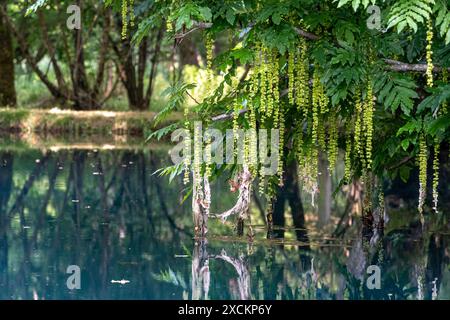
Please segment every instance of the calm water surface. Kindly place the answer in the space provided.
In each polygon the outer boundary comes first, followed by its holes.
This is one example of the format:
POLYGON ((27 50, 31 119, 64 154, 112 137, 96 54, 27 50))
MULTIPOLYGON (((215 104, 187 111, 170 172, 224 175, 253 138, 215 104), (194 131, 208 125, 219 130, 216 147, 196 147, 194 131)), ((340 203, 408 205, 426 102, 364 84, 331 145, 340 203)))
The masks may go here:
MULTIPOLYGON (((362 240, 358 219, 338 238, 332 236, 332 227, 317 228, 314 223, 308 223, 308 243, 295 241, 294 230, 287 230, 285 240, 266 241, 262 219, 254 218, 256 238, 253 244, 233 236, 232 227, 212 223, 208 242, 195 243, 192 237, 192 225, 189 199, 183 202, 186 191, 180 180, 169 181, 152 173, 169 161, 167 152, 145 151, 98 151, 69 150, 54 152, 34 151, 0 152, 0 299, 450 299, 450 263, 448 219, 444 216, 427 223, 424 228, 414 220, 406 222, 393 218, 387 222, 385 233, 378 242, 366 244, 362 240), (69 290, 66 285, 68 265, 78 265, 81 270, 81 290, 69 290), (381 289, 369 290, 366 285, 368 265, 380 266, 381 289)), ((224 181, 217 181, 213 187, 213 210, 224 210, 232 206, 235 196, 229 192, 224 181)), ((255 208, 254 217, 261 216, 255 208)))

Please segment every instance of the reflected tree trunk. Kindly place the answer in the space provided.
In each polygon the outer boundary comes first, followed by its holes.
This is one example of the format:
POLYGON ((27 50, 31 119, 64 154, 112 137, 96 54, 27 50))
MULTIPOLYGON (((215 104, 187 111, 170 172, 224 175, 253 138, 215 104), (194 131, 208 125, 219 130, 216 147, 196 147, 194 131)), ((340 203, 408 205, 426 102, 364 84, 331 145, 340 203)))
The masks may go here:
POLYGON ((428 252, 427 265, 425 273, 425 299, 430 300, 434 300, 438 298, 439 291, 442 280, 443 272, 443 268, 445 268, 445 264, 444 259, 445 255, 445 251, 447 247, 445 241, 445 236, 441 234, 432 234, 430 237, 428 252))
POLYGON ((47 212, 47 207, 50 200, 52 194, 54 190, 55 184, 56 179, 59 172, 58 168, 58 164, 56 161, 51 174, 49 172, 48 182, 49 180, 49 186, 47 190, 47 192, 42 202, 42 206, 40 210, 38 218, 33 234, 32 243, 34 244, 34 248, 37 249, 37 240, 38 234, 41 230, 44 225, 45 219, 47 212))
POLYGON ((191 284, 192 294, 192 300, 199 300, 201 299, 208 300, 209 296, 210 281, 209 258, 207 251, 207 241, 203 239, 200 241, 195 243, 193 252, 192 263, 192 280, 191 284))
POLYGON ((239 294, 239 299, 243 300, 247 300, 251 299, 251 293, 250 291, 251 287, 249 267, 244 255, 242 254, 237 258, 229 257, 224 249, 220 255, 212 256, 216 259, 220 259, 227 262, 233 266, 236 271, 238 275, 237 283, 237 287, 239 294))
MULTIPOLYGON (((7 206, 11 193, 12 188, 13 166, 13 156, 9 153, 0 153, 0 288, 4 288, 3 290, 9 291, 8 274, 8 242, 7 231, 9 227, 9 219, 7 213, 7 206)), ((2 296, 0 292, 0 297, 2 296)))

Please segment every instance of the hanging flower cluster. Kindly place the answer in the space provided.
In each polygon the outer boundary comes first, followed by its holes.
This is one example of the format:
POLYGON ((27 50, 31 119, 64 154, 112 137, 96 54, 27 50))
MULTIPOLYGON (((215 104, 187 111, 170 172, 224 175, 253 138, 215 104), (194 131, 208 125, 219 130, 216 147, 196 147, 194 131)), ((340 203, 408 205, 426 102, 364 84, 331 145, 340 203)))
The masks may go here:
POLYGON ((355 149, 357 159, 358 159, 364 163, 364 157, 362 145, 361 141, 362 129, 362 111, 361 94, 359 89, 355 92, 354 99, 354 107, 355 111, 354 115, 355 119, 354 124, 354 151, 355 149))
MULTIPOLYGON (((442 81, 445 83, 447 83, 448 79, 448 70, 445 68, 443 68, 442 71, 442 81)), ((441 110, 441 114, 446 115, 448 111, 448 106, 447 101, 445 101, 442 103, 441 110)))
POLYGON ((304 118, 308 115, 309 103, 310 99, 309 72, 309 61, 307 51, 307 44, 305 39, 301 38, 299 45, 299 51, 297 51, 296 71, 295 96, 295 102, 299 111, 303 114, 304 118))
POLYGON ((283 178, 283 165, 284 147, 283 149, 284 143, 284 133, 285 129, 284 116, 284 111, 283 104, 280 104, 279 117, 279 130, 280 132, 279 147, 280 145, 278 155, 279 155, 278 162, 278 167, 279 185, 282 185, 283 181, 282 176, 283 178))
POLYGON ((327 150, 328 152, 328 164, 330 173, 331 175, 334 171, 338 156, 338 116, 336 113, 332 113, 331 116, 329 123, 329 130, 327 150))
POLYGON ((419 198, 418 209, 420 213, 422 213, 426 195, 427 179, 427 158, 428 158, 426 141, 424 136, 422 133, 419 138, 419 154, 418 158, 419 164, 419 198))
POLYGON ((372 159, 372 152, 373 130, 373 122, 374 102, 372 82, 368 80, 367 89, 367 94, 366 99, 364 105, 363 115, 363 119, 365 139, 365 158, 366 156, 365 162, 367 166, 367 169, 371 169, 372 159))
POLYGON ((122 28, 121 35, 122 39, 126 39, 127 38, 128 28, 128 24, 132 27, 134 27, 135 23, 134 4, 134 0, 122 0, 121 7, 122 24, 122 28))
POLYGON ((121 11, 122 17, 122 31, 121 36, 122 34, 122 39, 126 39, 127 35, 128 27, 128 0, 122 0, 122 7, 121 11))
MULTIPOLYGON (((257 55, 255 61, 254 67, 252 72, 250 80, 249 98, 249 125, 251 134, 248 141, 249 157, 250 162, 249 169, 252 175, 254 176, 256 175, 258 159, 257 152, 257 143, 258 143, 256 134, 257 124, 257 106, 255 101, 258 90, 259 84, 259 70, 261 66, 261 57, 257 49, 257 55)), ((259 48, 259 44, 257 44, 257 48, 259 48)))
POLYGON ((289 104, 294 105, 295 101, 294 99, 295 79, 295 63, 296 51, 292 50, 288 52, 288 98, 289 104))
MULTIPOLYGON (((281 108, 279 86, 280 79, 279 76, 279 59, 277 51, 257 44, 258 51, 255 63, 255 69, 251 81, 250 96, 255 98, 259 82, 259 95, 260 129, 272 128, 279 129, 280 133, 279 153, 280 155, 278 166, 279 181, 282 181, 283 165, 282 156, 282 152, 284 141, 284 116, 281 108)), ((265 184, 264 169, 261 165, 259 173, 260 183, 259 190, 262 195, 265 189, 265 184)), ((256 130, 256 110, 252 109, 250 117, 251 128, 256 130)), ((252 139, 251 143, 250 150, 256 150, 256 139, 252 139)), ((250 158, 254 158, 254 151, 249 151, 250 158)))
POLYGON ((135 23, 134 5, 134 0, 127 0, 129 1, 130 13, 129 11, 130 19, 130 26, 133 27, 134 27, 135 23))
POLYGON ((351 126, 351 122, 348 122, 346 129, 347 134, 346 135, 346 142, 344 162, 345 163, 344 174, 344 180, 346 183, 350 183, 351 178, 351 174, 352 146, 352 139, 351 134, 352 130, 351 126))
POLYGON ((214 40, 211 32, 206 32, 205 46, 206 48, 206 64, 207 74, 206 91, 209 95, 211 88, 211 83, 213 78, 214 72, 212 68, 213 59, 214 55, 214 40))
POLYGON ((432 189, 433 205, 433 209, 437 214, 438 210, 438 195, 439 175, 439 166, 440 168, 439 161, 440 145, 438 141, 435 141, 434 147, 433 164, 433 176, 432 189))
MULTIPOLYGON (((191 141, 190 134, 186 134, 184 142, 184 148, 183 152, 184 156, 184 177, 183 181, 185 185, 189 183, 189 179, 191 162, 190 152, 191 148, 191 141)), ((186 132, 190 132, 189 110, 187 103, 184 108, 184 119, 185 117, 184 125, 186 132)))
POLYGON ((427 43, 426 47, 426 51, 427 71, 426 69, 427 83, 428 87, 432 87, 433 85, 433 71, 434 65, 433 67, 432 52, 432 46, 433 32, 433 28, 431 19, 430 18, 427 22, 427 32, 426 37, 427 43))

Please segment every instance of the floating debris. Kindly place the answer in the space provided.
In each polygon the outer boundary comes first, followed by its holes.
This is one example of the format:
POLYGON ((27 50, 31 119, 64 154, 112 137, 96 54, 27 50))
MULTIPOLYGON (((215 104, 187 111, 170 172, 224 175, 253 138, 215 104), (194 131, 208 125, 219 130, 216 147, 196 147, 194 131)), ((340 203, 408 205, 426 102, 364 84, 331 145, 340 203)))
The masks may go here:
POLYGON ((111 283, 114 284, 119 284, 124 285, 130 283, 130 281, 128 280, 123 279, 121 280, 111 280, 111 283))
POLYGON ((175 254, 175 256, 173 257, 178 258, 187 258, 190 256, 186 254, 175 254))

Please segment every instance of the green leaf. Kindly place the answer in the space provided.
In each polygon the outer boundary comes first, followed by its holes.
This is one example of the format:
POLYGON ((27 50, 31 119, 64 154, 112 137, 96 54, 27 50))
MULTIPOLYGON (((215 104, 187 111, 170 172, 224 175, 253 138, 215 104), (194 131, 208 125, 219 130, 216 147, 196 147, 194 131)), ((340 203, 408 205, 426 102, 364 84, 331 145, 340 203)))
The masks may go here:
POLYGON ((408 182, 410 174, 411 168, 407 166, 401 166, 399 170, 399 174, 401 179, 404 183, 408 182))
POLYGON ((212 15, 210 8, 206 7, 199 7, 198 9, 201 15, 205 21, 211 21, 212 15))
POLYGON ((409 139, 404 139, 403 141, 402 139, 401 145, 404 151, 407 151, 408 147, 409 147, 410 143, 409 139))
POLYGON ((234 25, 235 19, 235 13, 233 9, 231 8, 229 8, 226 13, 226 19, 230 25, 234 25))

